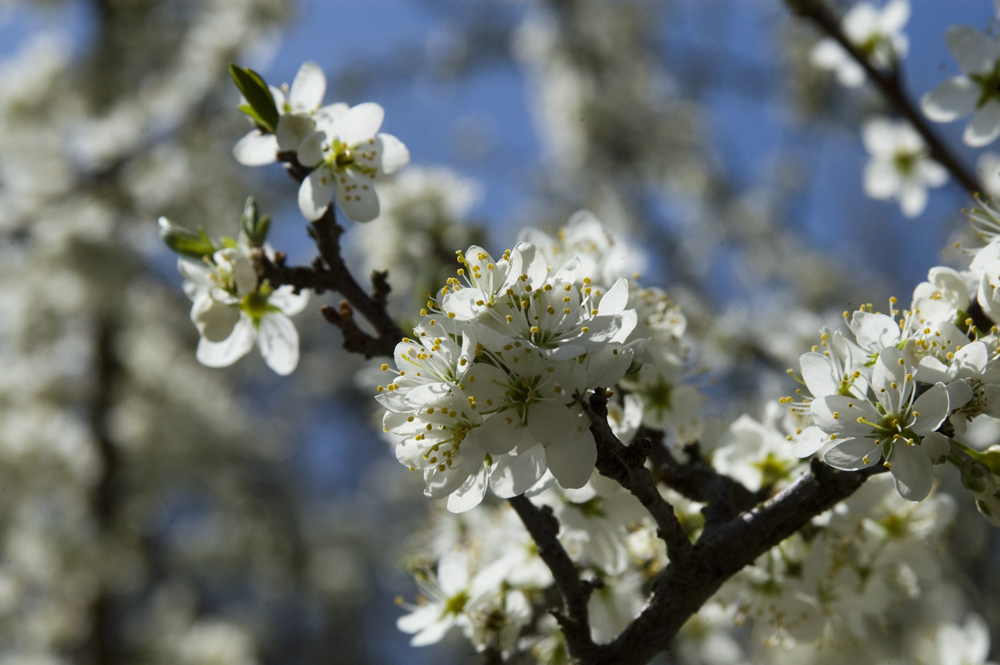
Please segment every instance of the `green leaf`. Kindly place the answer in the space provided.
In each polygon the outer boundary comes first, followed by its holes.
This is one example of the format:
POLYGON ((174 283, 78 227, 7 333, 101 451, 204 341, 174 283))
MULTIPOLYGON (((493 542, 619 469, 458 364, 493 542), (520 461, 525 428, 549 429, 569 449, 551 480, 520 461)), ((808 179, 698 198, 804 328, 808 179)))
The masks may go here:
POLYGON ((247 114, 256 123, 269 132, 274 133, 278 122, 279 114, 272 93, 260 75, 249 68, 242 68, 233 63, 229 63, 229 71, 234 81, 248 103, 249 111, 242 104, 240 110, 247 114))
POLYGON ((258 216, 258 210, 253 196, 247 198, 243 214, 241 218, 241 227, 253 246, 259 247, 263 245, 266 239, 269 229, 270 219, 269 215, 258 216))
POLYGON ((160 229, 160 236, 164 243, 173 251, 181 255, 198 260, 208 255, 214 254, 216 248, 203 228, 199 227, 198 234, 193 233, 182 227, 175 225, 162 216, 159 221, 160 229))

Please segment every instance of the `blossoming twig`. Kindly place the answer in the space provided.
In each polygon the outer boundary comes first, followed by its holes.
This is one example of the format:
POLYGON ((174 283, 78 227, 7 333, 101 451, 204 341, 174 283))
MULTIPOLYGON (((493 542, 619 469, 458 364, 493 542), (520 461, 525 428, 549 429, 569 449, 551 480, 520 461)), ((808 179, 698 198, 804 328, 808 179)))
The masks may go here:
MULTIPOLYGON (((259 262, 262 278, 266 278, 276 287, 288 284, 298 290, 311 289, 318 293, 333 291, 341 293, 350 307, 345 311, 342 303, 339 313, 331 308, 324 311, 325 318, 341 328, 345 335, 344 349, 361 353, 367 358, 374 356, 392 357, 395 344, 406 335, 385 309, 389 286, 386 272, 376 272, 372 274, 373 292, 369 295, 350 273, 340 253, 340 239, 343 229, 336 221, 335 206, 331 203, 321 217, 310 223, 309 233, 315 242, 320 255, 311 266, 285 266, 283 254, 271 262, 264 255, 259 262), (360 312, 376 329, 379 337, 372 337, 358 328, 351 315, 354 310, 360 312)), ((294 154, 278 153, 290 176, 299 181, 305 178, 311 170, 299 164, 294 154)))
POLYGON ((916 129, 928 145, 931 157, 945 167, 971 196, 983 190, 977 179, 931 128, 918 110, 905 95, 902 86, 898 66, 886 71, 878 70, 871 62, 845 34, 838 19, 823 0, 785 0, 790 10, 799 16, 809 19, 824 33, 838 42, 843 49, 861 66, 889 104, 916 129))

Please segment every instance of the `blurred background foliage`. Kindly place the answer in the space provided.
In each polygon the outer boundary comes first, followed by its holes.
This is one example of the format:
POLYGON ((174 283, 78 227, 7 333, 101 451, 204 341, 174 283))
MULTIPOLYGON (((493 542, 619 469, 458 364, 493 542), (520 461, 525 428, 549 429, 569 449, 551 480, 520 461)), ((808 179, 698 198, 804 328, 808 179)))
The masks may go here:
MULTIPOLYGON (((326 101, 377 101, 387 109, 386 129, 407 143, 414 161, 383 193, 383 218, 349 230, 351 261, 359 273, 389 268, 396 316, 413 320, 423 292, 451 273, 454 251, 477 241, 499 255, 523 224, 555 229, 583 206, 644 250, 643 283, 663 286, 688 316, 709 417, 706 438, 739 413, 789 390, 784 371, 844 309, 909 293, 961 228, 962 193, 954 183, 933 194, 927 213, 906 221, 894 205, 862 197, 859 121, 883 106, 870 88, 847 91, 806 63, 816 33, 790 19, 778 0, 550 0, 546 1, 364 0, 4 0, 0 5, 0 510, 0 663, 163 663, 196 665, 477 662, 467 642, 417 651, 395 627, 394 596, 414 593, 404 565, 433 507, 379 435, 369 365, 340 351, 340 333, 318 316, 319 297, 297 321, 303 337, 300 370, 285 380, 267 371, 257 354, 226 370, 203 369, 194 359, 196 337, 171 254, 157 243, 157 216, 218 235, 235 235, 243 200, 251 192, 274 218, 271 242, 301 264, 315 255, 295 204, 296 185, 276 166, 251 171, 232 160, 231 147, 247 129, 225 67, 231 59, 258 69, 272 85, 291 80, 302 61, 317 60, 331 81, 326 101)), ((989 3, 915 3, 905 78, 914 99, 955 67, 944 49, 943 30, 949 22, 996 27, 989 3)), ((974 514, 961 514, 952 533, 953 570, 993 625, 1000 614, 994 531, 974 514)), ((958 147, 958 126, 940 129, 958 147)))

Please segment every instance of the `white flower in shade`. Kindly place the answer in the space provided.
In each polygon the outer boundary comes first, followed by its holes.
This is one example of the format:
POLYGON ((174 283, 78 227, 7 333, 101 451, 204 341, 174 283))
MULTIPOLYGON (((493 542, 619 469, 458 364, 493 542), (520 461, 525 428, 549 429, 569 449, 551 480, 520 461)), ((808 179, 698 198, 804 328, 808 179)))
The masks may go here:
MULTIPOLYGON (((845 15, 841 23, 842 30, 849 41, 868 58, 870 63, 877 68, 884 69, 891 68, 907 54, 908 40, 902 30, 910 15, 910 6, 908 0, 891 0, 880 10, 873 3, 860 2, 845 15)), ((851 87, 860 86, 866 78, 864 70, 834 38, 823 38, 816 43, 810 53, 810 60, 817 68, 834 71, 841 85, 851 87)))
POLYGON ((912 501, 920 501, 929 493, 933 479, 932 464, 943 460, 950 448, 948 439, 935 431, 950 413, 948 390, 943 383, 936 383, 917 398, 914 375, 915 370, 901 351, 893 346, 881 351, 872 372, 871 389, 875 399, 862 399, 854 396, 832 395, 812 401, 811 414, 816 425, 831 441, 839 442, 824 455, 824 460, 833 467, 846 470, 854 470, 872 466, 884 458, 901 496, 912 501))
POLYGON ((244 248, 226 248, 218 251, 202 264, 180 258, 177 268, 185 279, 184 290, 193 302, 191 317, 201 336, 196 357, 203 364, 210 367, 222 367, 230 365, 248 353, 256 342, 267 365, 279 375, 291 374, 299 360, 299 336, 289 317, 303 310, 308 300, 307 293, 295 294, 289 285, 274 289, 266 282, 259 285, 254 267, 244 248))
POLYGON ((990 38, 970 26, 950 26, 946 33, 946 42, 950 51, 965 74, 945 81, 922 98, 921 106, 927 118, 939 122, 949 122, 973 112, 974 116, 964 131, 963 139, 966 144, 975 147, 987 145, 1000 136, 1000 40, 990 38))
POLYGON ((863 142, 871 157, 864 170, 864 190, 869 197, 882 200, 898 198, 902 212, 908 217, 915 217, 923 212, 927 201, 927 188, 941 186, 948 180, 948 173, 941 165, 929 158, 927 147, 922 137, 905 121, 895 121, 882 117, 875 117, 865 121, 862 127, 863 142))
POLYGON ((959 626, 950 624, 941 626, 937 632, 937 646, 940 665, 997 665, 992 661, 987 661, 990 650, 990 633, 989 628, 985 621, 978 614, 969 614, 966 619, 964 626, 959 626))
POLYGON ((280 88, 270 87, 279 115, 275 134, 267 133, 255 128, 234 145, 233 154, 239 163, 249 166, 258 166, 276 162, 278 151, 298 151, 302 141, 314 131, 316 125, 315 118, 317 114, 331 113, 342 104, 321 108, 326 88, 326 78, 321 68, 314 62, 306 62, 300 68, 290 88, 285 84, 280 88))
POLYGON ((981 155, 977 161, 977 170, 979 174, 979 179, 982 184, 986 194, 992 197, 1000 197, 1000 154, 992 152, 986 152, 981 155))
POLYGON ((423 599, 421 604, 409 608, 411 613, 398 619, 397 627, 403 632, 415 635, 409 643, 413 646, 425 646, 440 641, 453 626, 460 626, 471 637, 473 627, 469 617, 484 604, 490 602, 489 595, 500 587, 502 580, 502 570, 492 567, 485 569, 471 579, 468 555, 463 551, 451 551, 442 556, 438 563, 436 575, 427 573, 416 580, 423 599))
POLYGON ((379 215, 379 201, 373 183, 379 176, 393 173, 408 163, 410 157, 405 145, 394 136, 379 132, 385 113, 380 104, 364 103, 350 108, 340 105, 327 114, 317 117, 316 130, 303 141, 298 152, 298 159, 302 165, 315 168, 301 184, 298 199, 300 210, 307 219, 314 220, 321 217, 335 194, 338 203, 349 218, 359 222, 371 221, 379 215))

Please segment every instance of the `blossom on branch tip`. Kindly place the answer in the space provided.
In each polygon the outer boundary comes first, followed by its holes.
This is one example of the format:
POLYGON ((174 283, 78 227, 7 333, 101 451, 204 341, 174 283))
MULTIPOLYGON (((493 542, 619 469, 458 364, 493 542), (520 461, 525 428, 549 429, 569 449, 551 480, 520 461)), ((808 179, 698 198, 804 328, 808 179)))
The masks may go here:
POLYGON ((290 88, 285 84, 280 88, 269 86, 278 112, 278 122, 274 134, 256 128, 246 135, 234 146, 233 153, 238 162, 247 166, 260 166, 275 162, 279 151, 298 151, 302 141, 314 131, 316 124, 316 117, 333 112, 339 105, 321 107, 326 88, 326 78, 321 68, 314 62, 306 62, 300 68, 290 88))
POLYGON ((373 103, 364 103, 349 108, 345 105, 335 105, 330 112, 317 118, 315 130, 305 138, 298 151, 299 162, 304 166, 315 168, 301 184, 298 199, 301 212, 308 220, 315 220, 322 216, 334 195, 338 203, 348 217, 357 222, 371 221, 379 215, 379 202, 373 183, 379 176, 391 174, 409 163, 409 152, 403 143, 393 135, 378 132, 384 117, 384 111, 380 105, 373 103))

